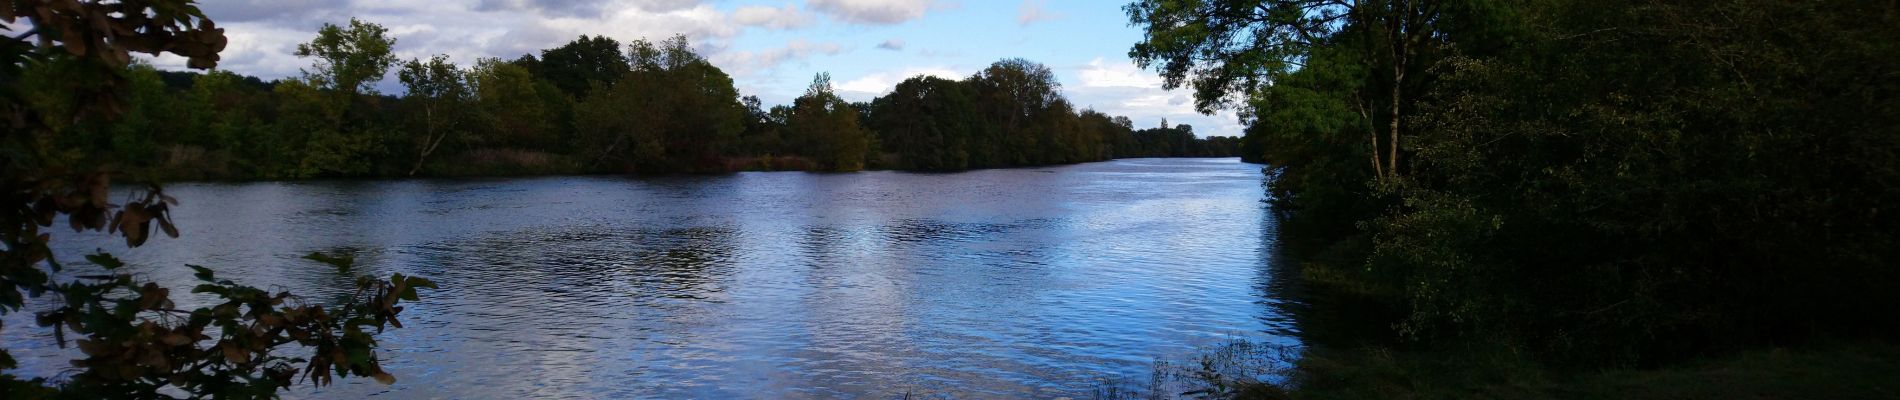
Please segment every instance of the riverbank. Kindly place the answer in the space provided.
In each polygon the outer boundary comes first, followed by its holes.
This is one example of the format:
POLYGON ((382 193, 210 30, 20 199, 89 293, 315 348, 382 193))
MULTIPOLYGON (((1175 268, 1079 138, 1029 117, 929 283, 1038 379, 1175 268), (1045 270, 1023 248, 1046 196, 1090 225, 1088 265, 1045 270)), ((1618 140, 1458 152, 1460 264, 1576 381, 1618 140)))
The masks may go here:
POLYGON ((1900 397, 1900 384, 1895 384, 1892 373, 1900 370, 1900 347, 1889 343, 1855 342, 1814 345, 1794 348, 1760 348, 1657 367, 1572 371, 1550 368, 1510 350, 1479 344, 1434 351, 1401 351, 1380 347, 1362 347, 1346 350, 1311 350, 1297 363, 1284 390, 1264 391, 1286 394, 1284 398, 1307 399, 1689 399, 1888 399, 1900 397))
POLYGON ((1157 363, 1155 384, 1139 390, 1111 386, 1097 391, 1097 399, 1135 399, 1192 396, 1241 399, 1549 399, 1557 400, 1672 399, 1900 399, 1900 384, 1893 383, 1893 371, 1900 371, 1900 344, 1860 341, 1789 347, 1757 348, 1648 368, 1619 368, 1574 370, 1551 367, 1497 343, 1472 343, 1432 350, 1407 349, 1379 346, 1284 348, 1248 342, 1236 342, 1205 350, 1197 359, 1182 363, 1157 363), (1296 359, 1289 364, 1278 360, 1296 359))

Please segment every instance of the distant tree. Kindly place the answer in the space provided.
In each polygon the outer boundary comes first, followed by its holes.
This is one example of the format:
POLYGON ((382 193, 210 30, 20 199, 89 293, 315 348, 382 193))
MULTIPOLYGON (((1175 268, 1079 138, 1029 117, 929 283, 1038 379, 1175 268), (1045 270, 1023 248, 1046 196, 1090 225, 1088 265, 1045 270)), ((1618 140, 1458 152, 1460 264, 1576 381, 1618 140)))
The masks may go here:
POLYGON ((436 151, 445 140, 463 131, 462 122, 469 119, 465 115, 473 96, 469 88, 467 73, 449 61, 447 55, 437 55, 428 61, 412 60, 404 64, 398 75, 407 90, 406 104, 421 110, 413 116, 422 127, 422 135, 415 138, 416 160, 406 175, 414 176, 421 169, 430 155, 436 151))
POLYGON ((547 79, 570 96, 580 100, 586 98, 596 82, 611 87, 629 71, 629 57, 622 51, 621 43, 605 36, 582 36, 575 40, 556 48, 544 50, 539 62, 531 62, 532 58, 528 58, 524 65, 535 69, 535 73, 547 79))
POLYGON ((566 152, 575 150, 562 135, 566 132, 565 124, 571 119, 569 113, 573 100, 552 83, 535 77, 529 68, 518 62, 504 62, 498 59, 482 59, 468 72, 475 99, 479 128, 485 133, 481 139, 488 145, 528 148, 566 152))
POLYGON ((275 88, 285 102, 278 129, 280 135, 302 140, 285 140, 300 156, 286 175, 294 177, 349 176, 368 174, 374 170, 376 159, 385 154, 383 143, 392 136, 392 130, 374 120, 378 99, 359 95, 376 93, 374 86, 397 61, 391 50, 396 40, 387 36, 387 30, 382 26, 352 18, 347 28, 325 23, 311 42, 300 44, 295 55, 314 58, 312 69, 305 71, 302 81, 289 80, 275 88))
POLYGON ((795 100, 787 123, 789 132, 807 149, 806 153, 814 158, 828 169, 835 171, 855 171, 863 168, 872 143, 872 133, 859 123, 857 110, 833 92, 829 74, 818 73, 805 94, 795 100))
POLYGON ((745 125, 740 134, 740 147, 739 152, 749 155, 760 155, 783 151, 784 145, 780 135, 784 121, 776 118, 770 110, 765 108, 761 100, 756 96, 744 96, 741 102, 745 110, 745 125))
POLYGON ((298 45, 294 55, 301 57, 312 57, 316 59, 313 70, 305 70, 305 79, 319 87, 336 90, 347 95, 363 93, 375 94, 374 84, 382 79, 397 60, 392 51, 396 40, 387 36, 387 30, 379 24, 368 23, 352 18, 346 28, 326 23, 319 29, 317 37, 310 42, 298 45))
POLYGON ((983 123, 979 113, 974 90, 964 83, 930 76, 916 76, 899 83, 890 94, 880 97, 873 102, 871 117, 866 123, 877 132, 884 150, 896 154, 904 168, 926 170, 962 170, 970 167, 970 154, 975 125, 983 123))
POLYGON ((1060 95, 1060 85, 1055 79, 1053 72, 1047 66, 1022 59, 1006 59, 994 63, 969 79, 976 91, 985 116, 993 130, 982 143, 990 144, 991 150, 975 152, 995 158, 980 161, 979 165, 985 167, 1033 165, 1043 163, 1055 150, 1053 132, 1035 128, 1038 118, 1057 117, 1047 111, 1061 102, 1067 102, 1060 95))
POLYGON ((615 163, 630 170, 651 173, 709 171, 723 168, 722 149, 735 141, 745 126, 746 111, 729 76, 693 51, 684 36, 676 36, 657 44, 643 40, 634 41, 630 47, 630 70, 611 87, 597 82, 595 94, 577 105, 575 123, 581 140, 596 154, 594 164, 615 163))
POLYGON ((212 153, 206 165, 195 168, 185 177, 201 179, 206 178, 242 176, 258 176, 258 159, 270 159, 277 156, 271 142, 276 136, 267 129, 265 117, 275 105, 267 86, 254 78, 220 70, 195 76, 190 89, 183 97, 183 112, 190 121, 185 129, 206 136, 204 145, 212 153))

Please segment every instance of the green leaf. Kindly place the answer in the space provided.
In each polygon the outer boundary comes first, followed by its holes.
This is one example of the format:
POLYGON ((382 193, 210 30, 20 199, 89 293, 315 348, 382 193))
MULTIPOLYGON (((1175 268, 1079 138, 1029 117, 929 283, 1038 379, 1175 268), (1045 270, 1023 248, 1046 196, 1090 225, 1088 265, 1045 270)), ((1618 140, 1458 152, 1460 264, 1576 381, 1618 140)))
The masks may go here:
POLYGON ((109 270, 120 268, 125 265, 122 261, 111 255, 100 250, 96 249, 97 253, 86 255, 85 258, 91 262, 109 270))
POLYGON ((188 264, 186 265, 196 271, 193 276, 202 281, 213 282, 214 280, 214 275, 212 270, 201 266, 188 264))
POLYGON ((354 260, 353 255, 345 254, 340 254, 336 256, 325 255, 319 252, 312 252, 302 258, 327 264, 337 268, 340 273, 348 273, 353 266, 354 260))

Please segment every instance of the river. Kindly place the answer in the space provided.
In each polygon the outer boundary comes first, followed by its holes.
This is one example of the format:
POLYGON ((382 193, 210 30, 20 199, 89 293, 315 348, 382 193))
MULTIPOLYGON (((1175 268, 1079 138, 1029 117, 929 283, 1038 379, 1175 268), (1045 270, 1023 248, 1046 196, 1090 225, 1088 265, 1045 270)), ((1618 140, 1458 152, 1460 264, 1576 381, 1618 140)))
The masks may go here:
MULTIPOLYGON (((1275 218, 1265 205, 1260 167, 1230 159, 1130 159, 1077 165, 935 174, 890 172, 835 174, 780 172, 660 178, 578 177, 458 180, 342 181, 177 184, 166 189, 183 203, 174 210, 184 237, 158 238, 135 250, 101 233, 56 230, 57 253, 71 264, 97 247, 121 256, 138 275, 182 290, 193 282, 186 263, 206 265, 243 284, 287 289, 317 300, 350 288, 351 277, 298 257, 313 251, 357 253, 360 274, 427 276, 441 286, 403 313, 405 325, 382 336, 384 364, 400 381, 390 386, 357 377, 318 390, 300 386, 290 397, 329 398, 732 398, 1085 397, 1104 380, 1146 381, 1154 361, 1194 356, 1198 348, 1236 339, 1298 345, 1275 257, 1275 218)), ((58 376, 72 352, 55 350, 49 334, 19 314, 8 316, 3 338, 23 365, 16 375, 58 376)))

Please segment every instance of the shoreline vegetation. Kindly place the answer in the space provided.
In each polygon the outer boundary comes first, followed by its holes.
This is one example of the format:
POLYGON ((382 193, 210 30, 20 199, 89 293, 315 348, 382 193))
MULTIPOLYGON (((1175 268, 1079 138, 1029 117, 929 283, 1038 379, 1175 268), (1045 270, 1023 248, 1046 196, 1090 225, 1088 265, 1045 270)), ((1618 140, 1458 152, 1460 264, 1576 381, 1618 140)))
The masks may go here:
POLYGON ((1281 244, 1309 307, 1299 319, 1304 344, 1282 369, 1238 375, 1200 372, 1263 363, 1262 356, 1222 362, 1229 349, 1211 349, 1202 363, 1186 363, 1199 388, 1188 391, 1129 391, 1101 397, 1333 398, 1637 398, 1899 398, 1900 320, 1886 316, 1900 307, 1900 214, 1890 209, 1900 202, 1900 43, 1900 3, 1616 0, 1314 2, 1137 0, 1123 8, 1145 37, 1129 53, 1139 65, 1160 71, 1170 88, 1192 88, 1201 111, 1238 107, 1249 119, 1241 159, 1267 165, 1281 244))
POLYGON ((1527 354, 1511 352, 1488 342, 1438 346, 1430 349, 1353 346, 1281 347, 1244 341, 1234 341, 1206 348, 1192 360, 1157 361, 1148 381, 1109 380, 1097 383, 1091 398, 1109 400, 1189 398, 1248 399, 1564 399, 1568 400, 1763 399, 1890 399, 1900 394, 1900 386, 1892 382, 1892 372, 1900 368, 1900 345, 1879 341, 1822 342, 1793 347, 1761 347, 1649 367, 1593 368, 1555 368, 1527 354))
MULTIPOLYGON (((296 54, 314 61, 303 76, 271 81, 214 69, 205 73, 164 71, 136 62, 113 73, 128 86, 123 115, 110 123, 90 119, 58 128, 66 133, 54 138, 62 163, 112 165, 139 180, 275 180, 321 178, 429 176, 450 177, 582 174, 685 174, 764 170, 851 171, 866 169, 941 171, 1064 164, 1134 157, 1238 157, 1238 137, 1197 137, 1189 124, 1136 128, 1130 119, 1075 107, 1064 96, 1050 68, 1024 59, 1003 59, 962 80, 913 76, 870 102, 848 102, 834 93, 828 74, 817 74, 806 93, 787 105, 767 106, 754 96, 742 96, 725 73, 698 54, 685 37, 625 43, 602 36, 583 36, 562 46, 510 60, 486 58, 465 69, 441 54, 428 59, 398 60, 390 53, 397 40, 380 25, 353 19, 344 25, 325 24, 296 54), (405 90, 401 96, 376 92, 385 75, 394 75, 405 90)), ((59 82, 83 79, 57 62, 27 65, 23 92, 31 104, 69 104, 86 93, 67 90, 59 82)))

